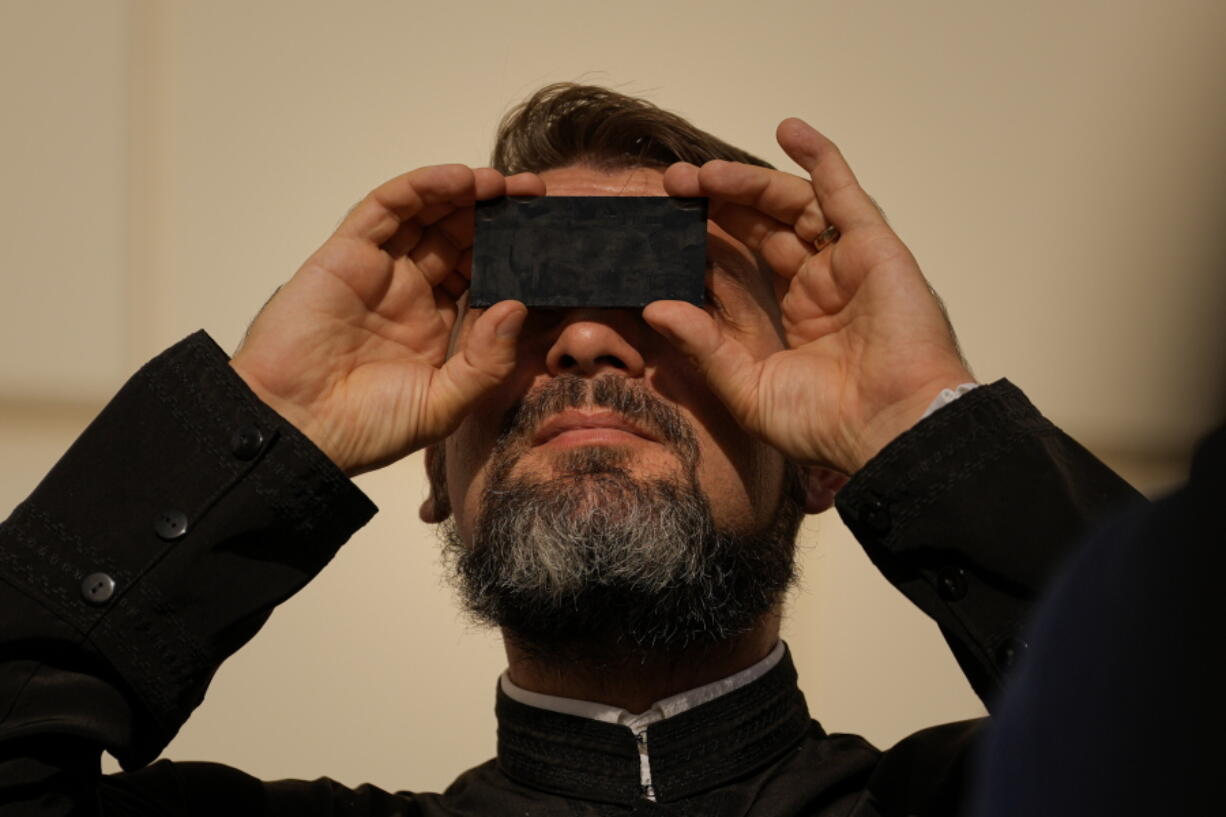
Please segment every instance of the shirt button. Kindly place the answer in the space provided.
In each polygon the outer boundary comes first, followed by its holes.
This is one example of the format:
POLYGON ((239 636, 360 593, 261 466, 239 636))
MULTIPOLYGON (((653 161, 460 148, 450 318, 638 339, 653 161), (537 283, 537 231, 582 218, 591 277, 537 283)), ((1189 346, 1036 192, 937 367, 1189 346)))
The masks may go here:
POLYGON ((188 525, 187 517, 181 510, 169 509, 163 511, 156 516, 154 522, 154 531, 162 540, 171 541, 179 538, 186 533, 188 525))
POLYGON ((890 530, 891 522, 889 510, 883 501, 875 496, 866 501, 866 507, 861 517, 865 525, 875 534, 882 535, 890 530))
POLYGON ((959 601, 966 595, 968 584, 965 570, 959 567, 946 567, 939 571, 937 579, 937 589, 941 598, 947 601, 959 601))
POLYGON ((92 604, 101 605, 109 601, 114 594, 115 582, 110 576, 104 573, 99 572, 88 575, 83 581, 80 588, 82 595, 86 601, 92 604))
POLYGON ((258 427, 252 426, 243 426, 234 432, 231 439, 231 451, 239 460, 251 460, 259 453, 264 442, 264 435, 258 427))

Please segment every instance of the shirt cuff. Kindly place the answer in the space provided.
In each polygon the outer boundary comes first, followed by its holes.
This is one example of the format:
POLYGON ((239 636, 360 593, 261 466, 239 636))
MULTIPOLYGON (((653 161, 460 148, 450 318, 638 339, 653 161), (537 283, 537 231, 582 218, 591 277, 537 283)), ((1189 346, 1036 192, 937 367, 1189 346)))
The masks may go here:
POLYGON ((938 410, 948 405, 977 387, 979 384, 973 382, 969 382, 958 385, 955 389, 943 389, 932 402, 928 407, 922 416, 920 420, 926 419, 938 410))

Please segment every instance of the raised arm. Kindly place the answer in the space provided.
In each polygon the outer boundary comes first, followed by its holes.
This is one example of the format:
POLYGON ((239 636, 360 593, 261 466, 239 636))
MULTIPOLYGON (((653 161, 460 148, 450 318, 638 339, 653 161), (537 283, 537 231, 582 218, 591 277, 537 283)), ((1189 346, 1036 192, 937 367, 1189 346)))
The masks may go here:
POLYGON ((1016 388, 1004 381, 976 389, 925 420, 924 413, 942 391, 973 382, 943 309, 909 250, 887 223, 834 144, 802 121, 790 118, 778 127, 779 143, 809 177, 729 162, 672 166, 664 182, 672 195, 709 195, 713 221, 757 253, 772 268, 787 348, 758 357, 704 311, 681 302, 659 302, 648 307, 643 316, 691 358, 742 425, 804 467, 836 470, 851 478, 836 500, 841 514, 886 578, 937 621, 976 691, 988 701, 1022 645, 1017 637, 1035 593, 1091 523, 1138 494, 1042 416, 1016 388))
POLYGON ((412 171, 374 190, 264 308, 233 362, 201 332, 157 357, 130 380, 31 495, 0 528, 0 814, 89 814, 100 806, 100 753, 107 750, 131 770, 154 760, 198 704, 219 664, 256 633, 275 606, 308 582, 376 509, 345 477, 395 460, 449 433, 474 399, 510 371, 523 306, 504 302, 481 314, 466 346, 447 359, 447 344, 458 298, 464 293, 473 201, 490 195, 542 192, 536 177, 505 178, 493 171, 447 166, 412 171))

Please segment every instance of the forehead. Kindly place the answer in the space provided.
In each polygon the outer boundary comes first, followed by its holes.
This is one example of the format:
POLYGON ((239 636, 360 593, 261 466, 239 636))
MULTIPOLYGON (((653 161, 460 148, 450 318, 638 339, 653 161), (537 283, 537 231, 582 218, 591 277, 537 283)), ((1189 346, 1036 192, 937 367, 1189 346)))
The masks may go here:
POLYGON ((660 169, 651 167, 635 167, 607 172, 581 165, 546 170, 538 175, 546 184, 547 195, 586 196, 667 196, 663 184, 664 173, 660 169))

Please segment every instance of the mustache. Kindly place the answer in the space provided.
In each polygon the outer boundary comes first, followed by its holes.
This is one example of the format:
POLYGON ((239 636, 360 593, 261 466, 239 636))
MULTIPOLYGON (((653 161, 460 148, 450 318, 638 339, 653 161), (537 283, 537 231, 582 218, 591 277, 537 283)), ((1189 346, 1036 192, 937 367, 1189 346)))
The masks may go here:
POLYGON ((599 408, 610 410, 643 427, 668 447, 677 451, 685 462, 696 462, 699 450, 697 436, 690 424, 677 409, 654 394, 642 382, 609 373, 592 379, 564 373, 527 393, 506 412, 495 446, 495 454, 514 448, 526 447, 542 423, 555 414, 570 409, 599 408))

